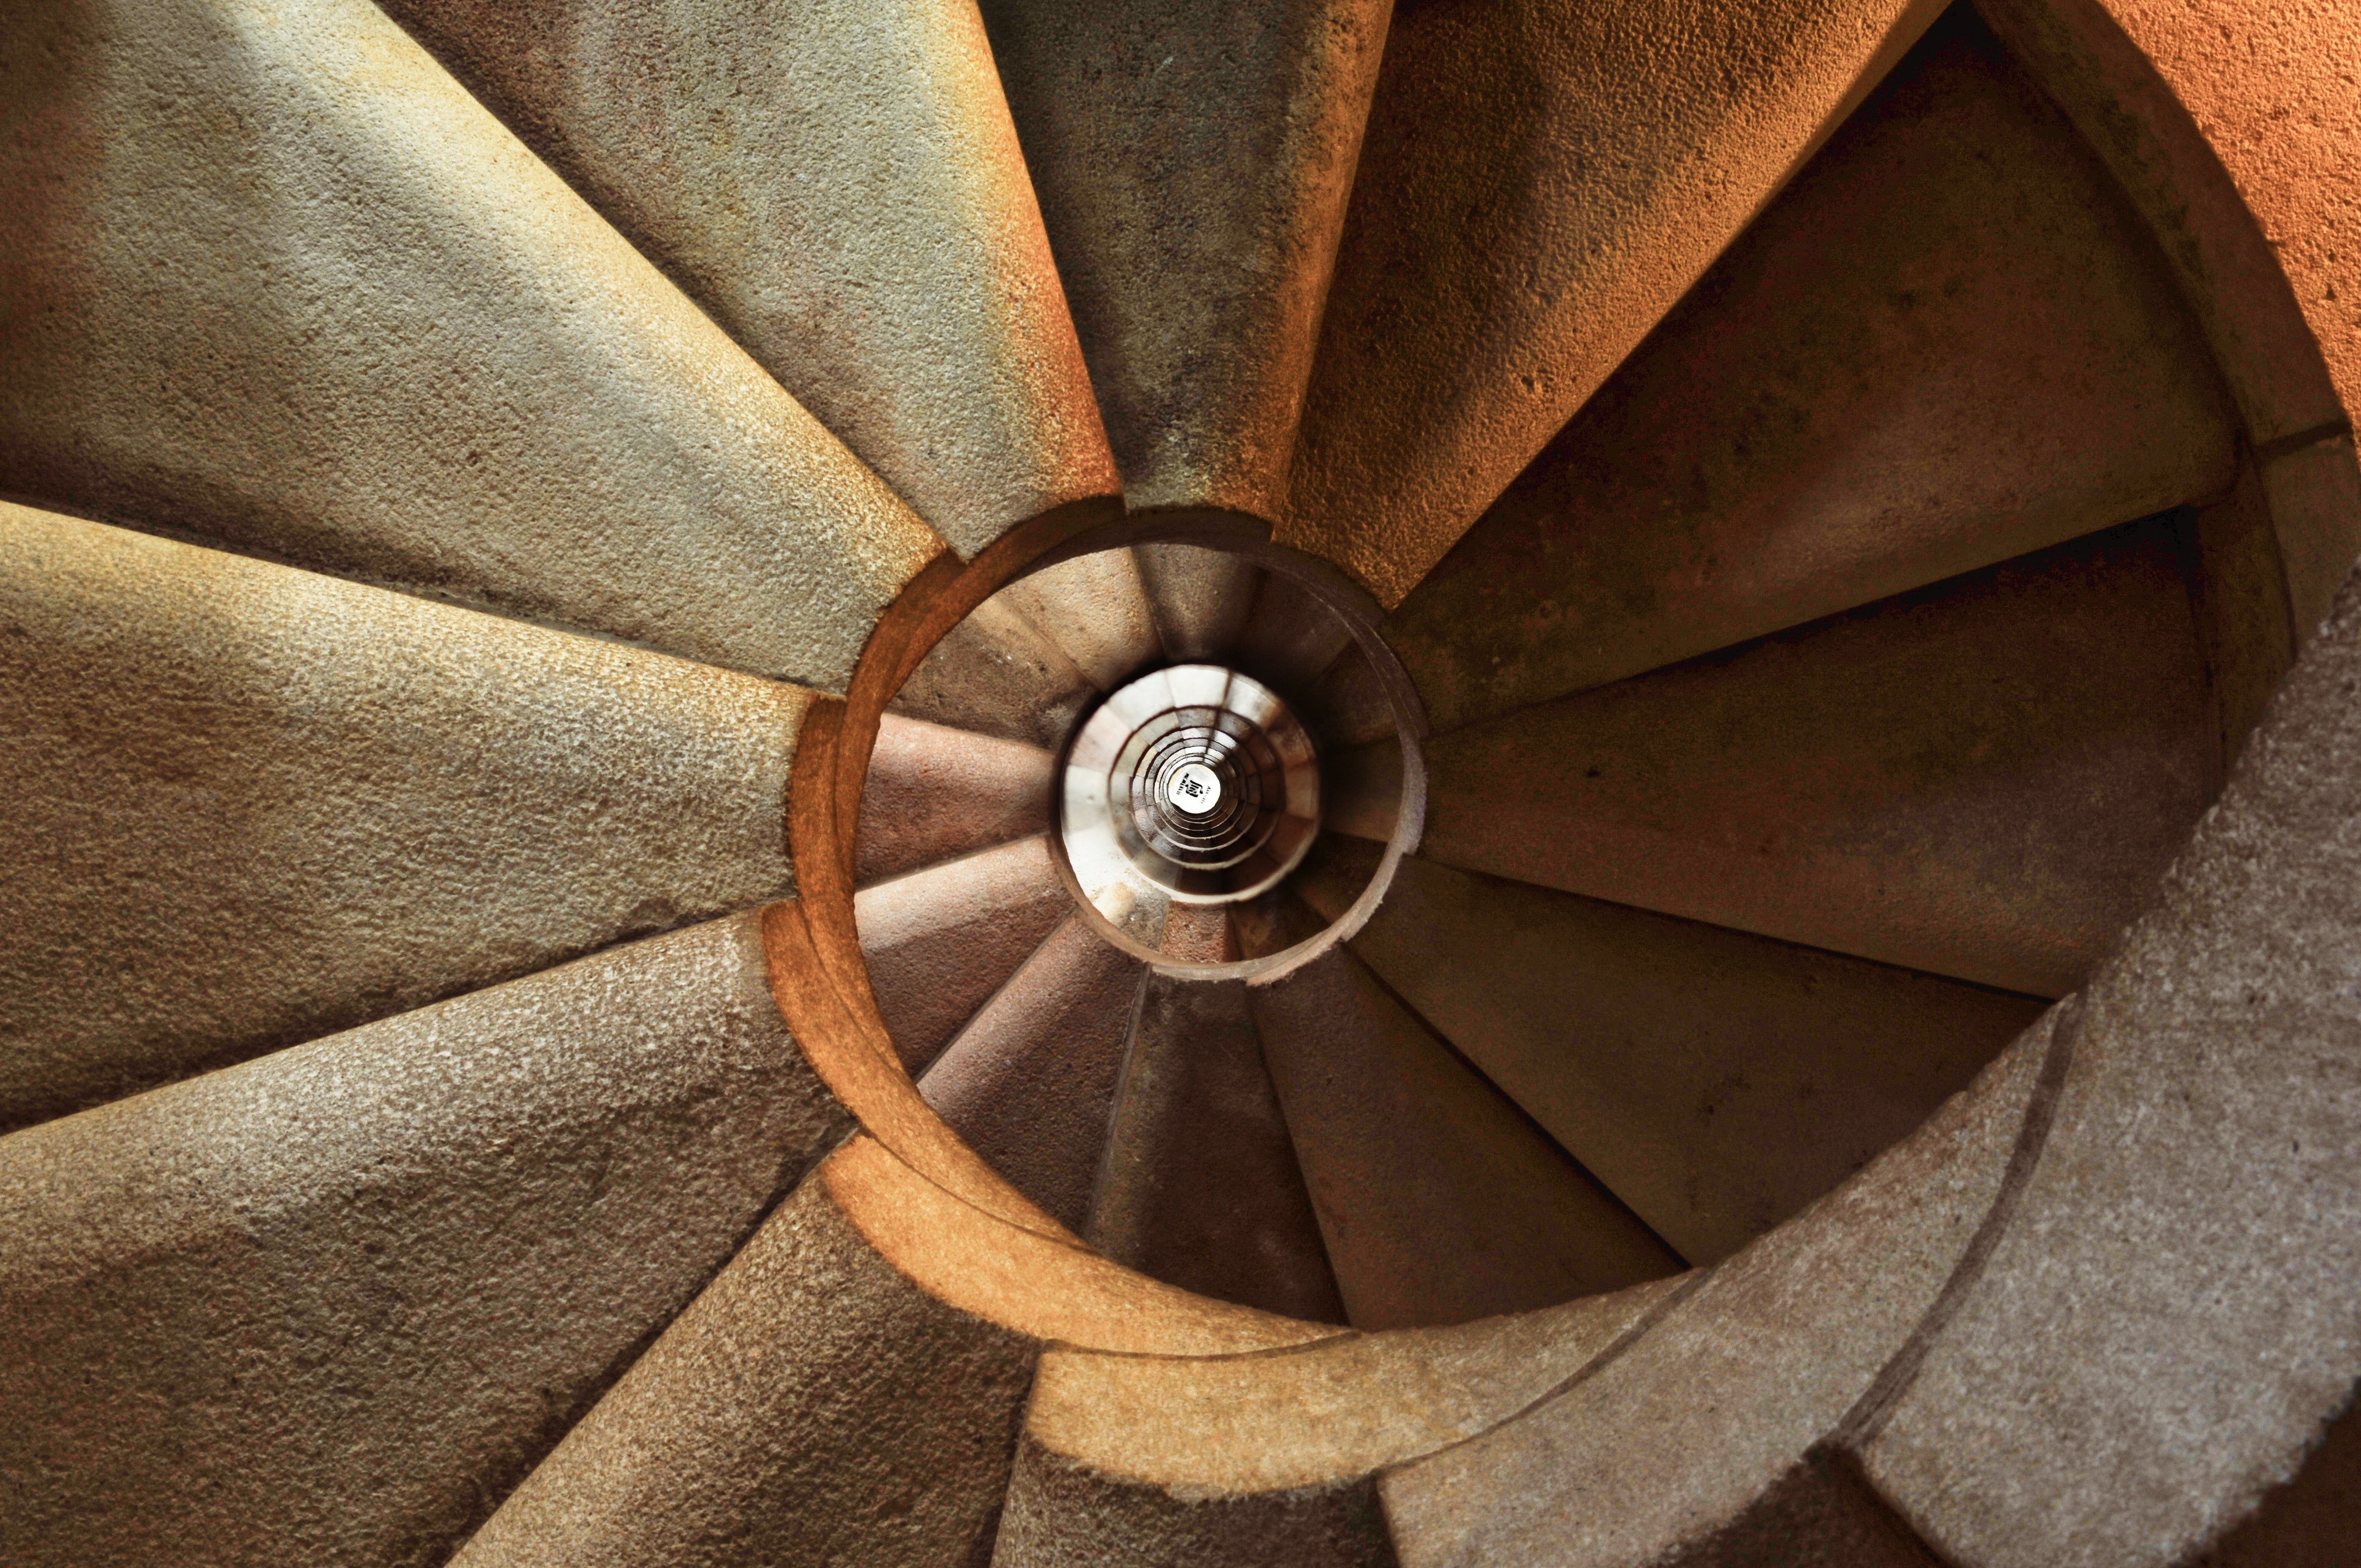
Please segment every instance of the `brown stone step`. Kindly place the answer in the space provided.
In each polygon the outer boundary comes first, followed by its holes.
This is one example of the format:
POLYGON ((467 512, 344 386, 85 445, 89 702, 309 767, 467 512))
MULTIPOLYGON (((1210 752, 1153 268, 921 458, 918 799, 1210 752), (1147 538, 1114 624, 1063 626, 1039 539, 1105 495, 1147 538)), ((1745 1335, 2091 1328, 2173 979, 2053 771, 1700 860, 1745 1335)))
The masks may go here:
POLYGON ((659 654, 40 510, 0 505, 0 666, 1 855, 11 868, 0 952, 0 1126, 21 1124, 516 977, 618 941, 749 906, 793 891, 781 824, 806 692, 659 654))
POLYGON ((856 843, 856 878, 863 886, 1050 828, 1055 759, 1049 751, 886 713, 881 719, 862 795, 856 843))
POLYGON ((985 0, 983 14, 1132 508, 1214 508, 1276 516, 1389 9, 1372 0, 1299 0, 1243 9, 1195 0, 1120 0, 1082 8, 1045 0, 985 0))
POLYGON ((1261 571, 1243 554, 1186 543, 1163 543, 1135 545, 1133 552, 1168 656, 1175 662, 1224 663, 1244 635, 1260 583, 1261 571))
POLYGON ((891 712, 1026 745, 1053 749, 1061 745, 1096 696, 1090 679, 1050 638, 1004 598, 987 599, 949 630, 918 663, 891 701, 891 712))
POLYGON ((242 3, 165 8, 103 0, 44 16, 7 60, 5 92, 28 131, 0 181, 0 199, 23 218, 9 291, 32 307, 0 388, 0 490, 209 537, 312 566, 614 635, 719 665, 840 691, 882 609, 942 545, 912 511, 716 324, 373 5, 337 0, 278 11, 242 3))
POLYGON ((2234 470, 2234 416, 2203 339, 2150 234, 2072 127, 1966 8, 1954 9, 1402 603, 1386 628, 1441 730, 1621 678, 2228 489, 2234 470))
POLYGON ((756 922, 750 915, 678 931, 0 1139, 0 1335, 11 1348, 0 1361, 0 1464, 10 1477, 8 1558, 23 1568, 141 1560, 212 1563, 442 1561, 729 1257, 768 1207, 851 1126, 782 1025, 767 990, 756 922))

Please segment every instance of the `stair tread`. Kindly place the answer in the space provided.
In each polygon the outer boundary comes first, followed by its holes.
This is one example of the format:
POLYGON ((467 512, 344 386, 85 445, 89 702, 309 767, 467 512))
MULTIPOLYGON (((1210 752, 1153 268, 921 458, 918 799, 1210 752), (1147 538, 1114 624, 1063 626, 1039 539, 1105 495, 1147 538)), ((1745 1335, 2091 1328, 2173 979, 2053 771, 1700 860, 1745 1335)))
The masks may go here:
POLYGON ((890 712, 882 716, 865 781, 856 838, 856 880, 863 886, 1049 829, 1055 757, 1046 750, 912 719, 890 712))
POLYGON ((27 1122, 509 979, 608 944, 785 895, 795 885, 779 825, 807 693, 767 680, 53 513, 0 503, 0 614, 23 634, 0 641, 0 780, 13 804, 5 827, 14 919, 0 952, 0 1126, 27 1122))
POLYGON ((0 392, 0 488, 25 497, 190 532, 304 565, 614 635, 717 664, 840 691, 883 609, 942 544, 890 489, 379 9, 362 0, 313 0, 291 8, 230 0, 163 7, 102 0, 41 23, 41 43, 9 55, 9 92, 34 129, 0 192, 29 217, 20 285, 57 305, 28 317, 0 392))

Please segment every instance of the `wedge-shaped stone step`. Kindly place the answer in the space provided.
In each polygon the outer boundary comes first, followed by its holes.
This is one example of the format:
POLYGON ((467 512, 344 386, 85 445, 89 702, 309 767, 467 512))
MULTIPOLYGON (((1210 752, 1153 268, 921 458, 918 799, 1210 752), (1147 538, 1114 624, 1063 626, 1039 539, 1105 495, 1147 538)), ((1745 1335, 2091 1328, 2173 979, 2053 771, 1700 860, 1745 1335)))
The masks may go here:
POLYGON ((2189 593, 2182 522, 2171 516, 2103 533, 1762 641, 1461 730, 1430 743, 1424 855, 1445 863, 2031 994, 2055 996, 2072 989, 2140 907, 2213 795, 2220 747, 2189 593))
POLYGON ((0 397, 0 488, 192 532, 311 565, 552 619, 731 667, 840 690, 881 609, 941 544, 892 491, 379 9, 365 0, 196 0, 164 5, 105 0, 27 19, 4 86, 22 132, 0 185, 20 225, 4 285, 19 319, 0 397))
POLYGON ((526 1473, 636 1348, 701 1289, 777 1196, 850 1125, 782 1025, 769 993, 753 916, 701 925, 0 1139, 0 1338, 10 1563, 25 1566, 115 1562, 355 1563, 441 1560, 526 1473))
POLYGON ((1168 657, 1177 663, 1224 663, 1245 634, 1262 573, 1243 554, 1185 543, 1163 543, 1136 545, 1133 552, 1168 657))
MULTIPOLYGON (((1384 905, 1351 946, 1386 982, 1692 1263, 1716 1263, 1790 1217, 1913 1130, 2043 1011, 2043 1002, 1446 868, 1413 856, 1401 862, 1384 905)), ((1359 876, 1308 885, 1305 895, 1331 919, 1341 914, 1378 858, 1377 846, 1360 843, 1359 876)))
POLYGON ((1165 662, 1157 619, 1146 595, 1142 576, 1129 550, 1111 549, 1090 553, 1034 572, 1008 586, 997 597, 1029 620, 1102 692, 1113 691, 1148 668, 1165 662))
POLYGON ((921 1092, 944 1121, 1018 1191, 1070 1230, 1084 1226, 1103 1156, 1124 1043, 1129 1033, 1145 967, 1100 938, 1079 916, 1070 916, 947 1047, 919 1081, 921 1092))
POLYGON ((1377 981, 1350 952, 1339 948, 1252 995, 1266 1055, 1350 1320, 1356 1328, 1381 1329, 1446 1323, 1543 1306, 1677 1272, 1683 1261, 1377 981))
POLYGON ((1046 1342, 1134 1355, 1214 1356, 1264 1352, 1320 1338, 1326 1332, 1187 1296, 1072 1246, 1003 1225, 922 1179, 864 1137, 841 1149, 785 1204, 454 1560, 458 1568, 657 1568, 661 1565, 826 1562, 910 1568, 988 1562, 1034 1360, 1046 1342))
POLYGON ((1147 979, 1125 1059, 1087 1238, 1111 1259, 1185 1288, 1299 1319, 1342 1322, 1345 1315, 1242 982, 1193 981, 1153 973, 1147 979))
POLYGON ((1254 7, 1134 0, 1079 8, 1046 0, 986 0, 983 7, 1132 507, 1218 507, 1269 518, 1277 514, 1389 8, 1372 0, 1297 0, 1254 7))
POLYGON ((511 978, 609 943, 760 903, 792 890, 783 828, 788 774, 807 693, 764 680, 75 519, 0 504, 0 772, 11 920, 0 939, 0 1126, 19 1124, 511 978))
POLYGON ((2150 236, 2077 134, 1964 6, 1953 10, 1402 604, 1386 628, 1441 730, 1702 653, 2228 489, 2234 466, 2233 417, 2203 341, 2150 236))
POLYGON ((1334 270, 1279 539, 1343 565, 1389 604, 1399 603, 1635 346, 1942 9, 1929 0, 1794 0, 1737 7, 1702 0, 1513 0, 1506 5, 1402 7, 1392 25, 1334 270))
POLYGON ((863 889, 855 896, 855 916, 874 998, 904 1066, 914 1077, 923 1072, 958 1032, 1073 912, 1073 899, 1060 878, 1046 838, 1036 836, 863 889))
POLYGON ((516 130, 964 554, 973 555, 1012 524, 1070 500, 1114 493, 1118 482, 983 27, 972 5, 927 0, 846 7, 817 0, 768 0, 761 5, 475 5, 464 0, 397 0, 387 8, 428 44, 516 130))
POLYGON ((891 702, 895 714, 1035 747, 1057 748, 1063 743, 1096 694, 1090 679, 1046 633, 1001 596, 994 596, 952 627, 917 665, 891 702))
POLYGON ((865 885, 1049 829, 1056 760, 1048 751, 887 714, 882 716, 862 799, 856 846, 856 878, 865 885))

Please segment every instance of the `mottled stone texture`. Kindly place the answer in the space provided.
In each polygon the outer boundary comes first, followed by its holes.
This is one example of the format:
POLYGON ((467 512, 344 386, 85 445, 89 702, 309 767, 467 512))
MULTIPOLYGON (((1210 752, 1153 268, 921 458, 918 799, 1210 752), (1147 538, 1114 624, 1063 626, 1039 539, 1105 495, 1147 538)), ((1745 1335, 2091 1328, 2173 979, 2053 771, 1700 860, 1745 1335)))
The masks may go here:
POLYGON ((0 853, 8 864, 0 972, 0 1127, 36 1119, 516 976, 609 943, 757 904, 793 890, 784 825, 788 772, 807 694, 764 680, 42 511, 0 504, 0 853))
POLYGON ((0 1139, 0 1473, 9 1476, 0 1549, 10 1563, 355 1564, 440 1561, 730 1255, 768 1205, 850 1125, 783 1027, 768 993, 755 924, 748 916, 675 933, 0 1139))
POLYGON ((2228 489, 2234 469, 2234 413, 2201 334, 2148 231, 2074 130, 1963 5, 1951 11, 1413 591, 1385 627, 1440 731, 1724 646, 2228 489))
POLYGON ((311 565, 566 622, 734 668, 840 690, 881 609, 941 544, 912 512, 675 287, 368 0, 197 0, 165 5, 93 0, 15 20, 0 85, 12 132, 0 163, 0 200, 15 215, 0 273, 10 365, 0 383, 0 488, 128 519, 168 524, 311 565))
POLYGON ((1917 0, 1789 0, 1752 6, 1696 0, 1511 0, 1508 4, 1408 6, 1395 18, 1361 154, 1278 538, 1342 565, 1391 605, 1400 600, 1652 328, 1941 8, 1917 0))
POLYGON ((1112 493, 1118 483, 990 51, 972 4, 956 0, 763 0, 763 4, 647 4, 642 0, 398 0, 387 6, 793 393, 967 556, 1016 523, 1066 501, 1112 493))
POLYGON ((984 0, 984 14, 1132 507, 1219 507, 1273 518, 1279 504, 1389 7, 1377 0, 1290 0, 1245 7, 1197 0, 1120 0, 1079 6, 1050 0, 984 0))
POLYGON ((2349 1397, 2361 1357, 2361 1000, 2354 956, 2361 938, 2361 598, 2349 586, 2334 618, 2297 664, 2224 795, 2172 872, 2159 901, 2087 988, 2084 1022, 2050 1135, 2013 1223, 1921 1373, 1861 1452, 1870 1475, 1948 1560, 1980 1564, 2134 1564, 2175 1563, 2235 1521, 2255 1497, 2292 1475, 2312 1438, 2349 1397))
POLYGON ((856 837, 856 877, 862 884, 873 883, 1049 829, 1055 758, 1044 750, 889 715, 883 716, 865 781, 856 837))
POLYGON ((924 657, 892 700, 895 713, 1027 745, 1054 749, 1061 745, 1096 694, 1089 679, 1056 644, 1005 598, 995 595, 954 626, 924 657))
POLYGON ((926 1568, 985 1561, 1008 1472, 1036 1346, 1023 1334, 972 1316, 925 1293, 884 1259, 837 1207, 821 1181, 801 1188, 455 1560, 455 1568, 735 1568, 752 1562, 926 1568))

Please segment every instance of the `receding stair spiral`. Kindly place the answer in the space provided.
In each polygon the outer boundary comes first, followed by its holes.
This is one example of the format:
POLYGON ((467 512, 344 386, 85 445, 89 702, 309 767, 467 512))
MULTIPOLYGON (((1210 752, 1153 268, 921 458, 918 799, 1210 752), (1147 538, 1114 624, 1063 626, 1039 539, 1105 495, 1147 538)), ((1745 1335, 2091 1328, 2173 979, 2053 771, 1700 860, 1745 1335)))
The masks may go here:
POLYGON ((615 0, 9 0, 0 22, 0 1563, 46 1564, 2333 1564, 2361 1533, 2361 606, 2345 585, 2361 541, 2356 16, 2067 0, 1648 6, 1544 0, 627 5, 615 0))

